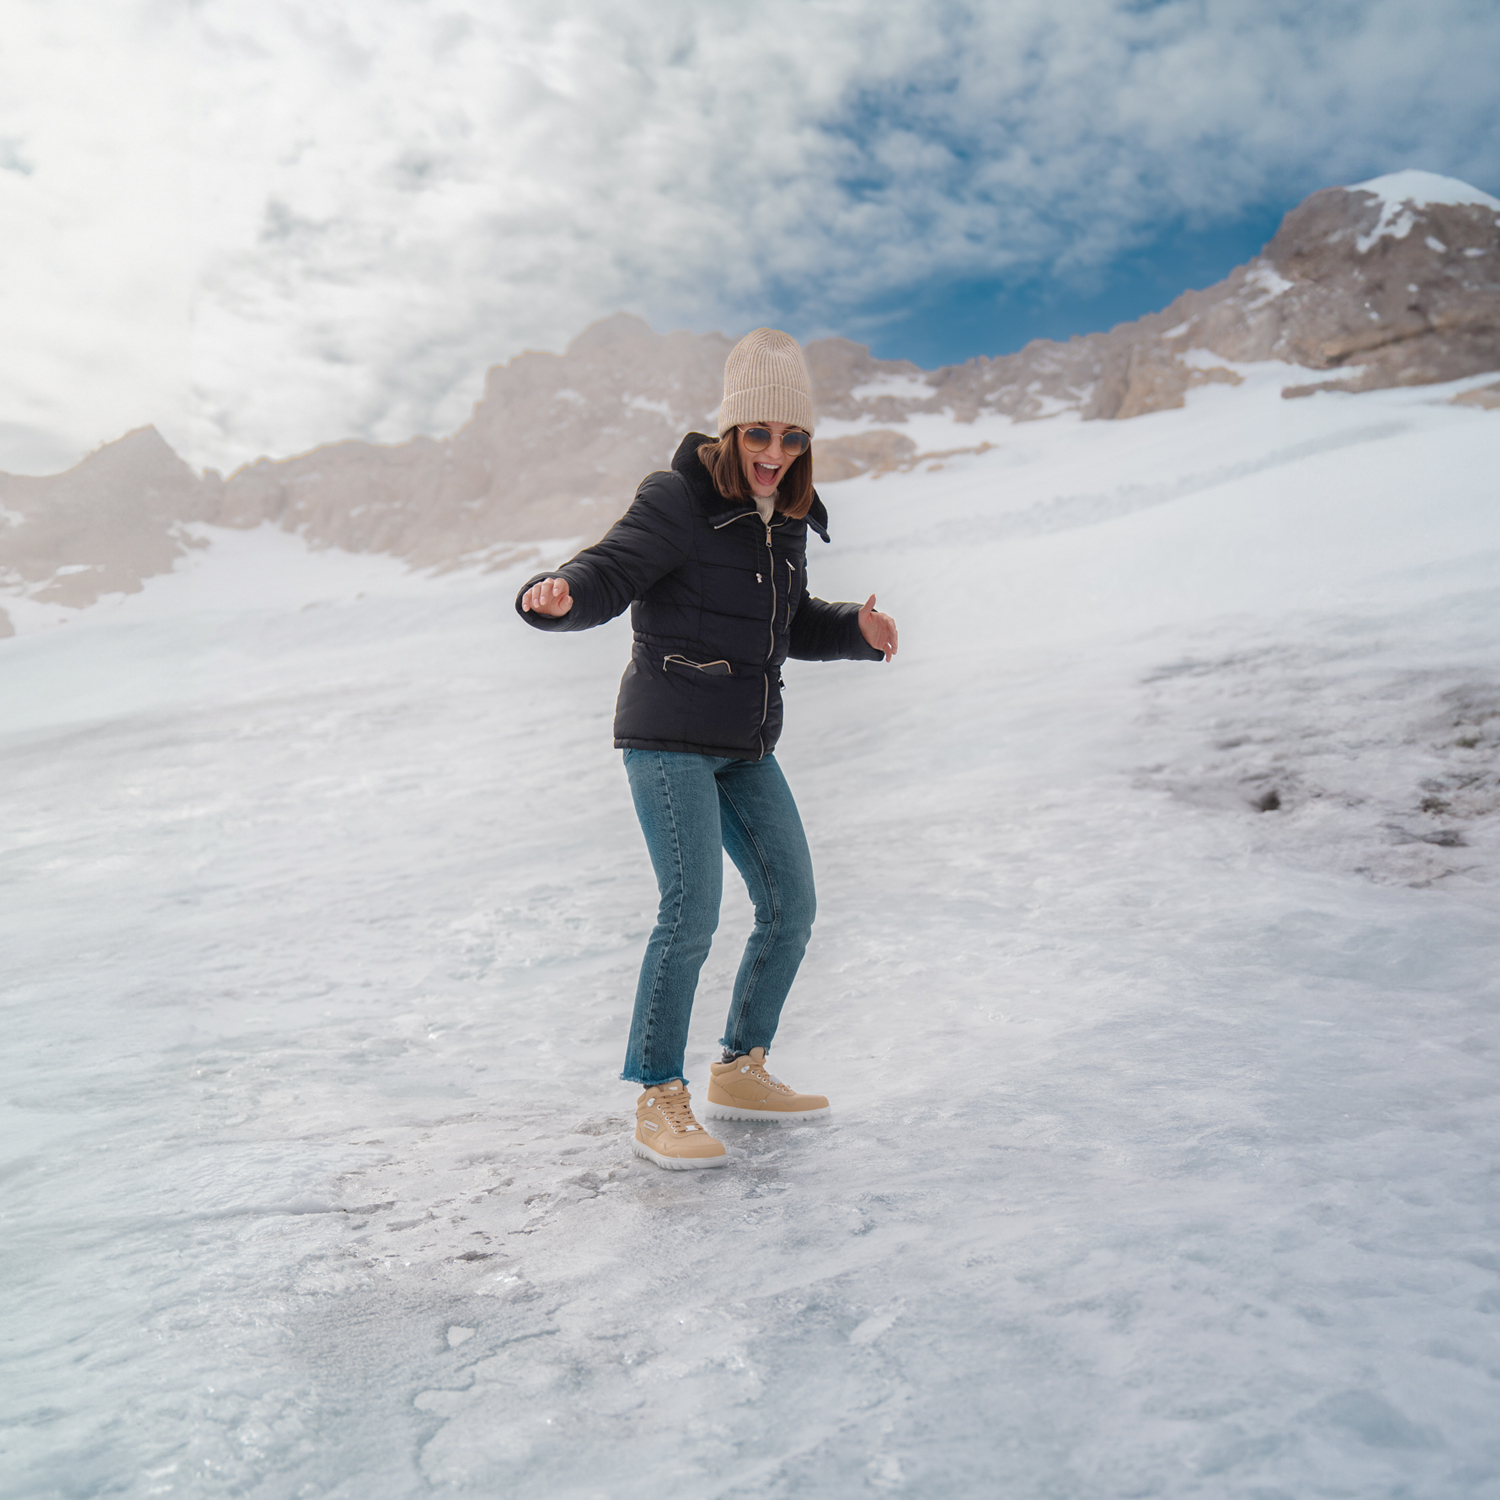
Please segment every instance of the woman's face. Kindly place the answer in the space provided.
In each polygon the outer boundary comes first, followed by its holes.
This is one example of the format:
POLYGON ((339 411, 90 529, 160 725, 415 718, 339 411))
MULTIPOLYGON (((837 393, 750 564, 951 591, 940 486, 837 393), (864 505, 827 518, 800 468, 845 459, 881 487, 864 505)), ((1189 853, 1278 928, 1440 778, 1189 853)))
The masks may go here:
POLYGON ((793 429, 784 423, 758 423, 753 425, 764 428, 773 434, 769 447, 753 454, 745 447, 743 426, 737 429, 737 438, 743 471, 754 495, 758 498, 768 498, 775 493, 781 479, 794 460, 793 456, 785 453, 781 445, 782 436, 793 429))

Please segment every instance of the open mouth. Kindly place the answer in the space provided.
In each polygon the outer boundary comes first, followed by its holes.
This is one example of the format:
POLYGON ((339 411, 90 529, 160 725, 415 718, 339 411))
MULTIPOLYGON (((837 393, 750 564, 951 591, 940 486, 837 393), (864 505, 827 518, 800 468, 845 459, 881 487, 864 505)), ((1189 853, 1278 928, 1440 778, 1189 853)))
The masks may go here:
POLYGON ((766 488, 773 488, 776 484, 780 468, 780 464, 768 464, 757 461, 754 465, 754 473, 757 484, 766 488))

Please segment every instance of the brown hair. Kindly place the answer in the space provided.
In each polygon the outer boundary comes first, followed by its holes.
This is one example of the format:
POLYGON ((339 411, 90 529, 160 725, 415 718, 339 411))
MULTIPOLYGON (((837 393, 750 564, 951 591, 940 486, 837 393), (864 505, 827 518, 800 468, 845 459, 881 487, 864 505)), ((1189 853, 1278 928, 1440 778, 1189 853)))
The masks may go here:
MULTIPOLYGON (((696 453, 710 475, 718 492, 726 499, 753 503, 754 497, 745 475, 741 458, 738 427, 733 427, 717 440, 700 445, 696 453)), ((814 496, 811 445, 808 450, 793 461, 787 468, 778 487, 776 510, 790 519, 803 519, 809 513, 814 496)))

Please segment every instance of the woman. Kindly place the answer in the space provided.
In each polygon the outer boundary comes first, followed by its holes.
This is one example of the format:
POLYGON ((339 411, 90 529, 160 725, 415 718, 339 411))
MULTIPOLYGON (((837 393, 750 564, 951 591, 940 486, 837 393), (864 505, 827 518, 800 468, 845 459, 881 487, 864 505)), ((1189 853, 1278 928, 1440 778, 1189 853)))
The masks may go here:
POLYGON ((790 335, 762 327, 743 338, 727 359, 717 441, 692 432, 680 444, 669 471, 647 476, 628 511, 601 541, 552 573, 531 579, 516 600, 521 616, 542 630, 576 630, 598 625, 631 606, 635 645, 618 694, 614 730, 660 890, 660 912, 642 964, 622 1077, 641 1086, 633 1151, 661 1168, 721 1167, 727 1153, 693 1116, 683 1061, 695 988, 719 917, 723 849, 731 855, 754 900, 755 922, 734 985, 720 1062, 712 1065, 705 1115, 712 1119, 791 1121, 827 1114, 827 1098, 796 1093, 767 1072, 766 1057, 809 937, 815 909, 812 865, 797 808, 773 753, 782 726, 781 665, 786 658, 890 660, 898 649, 895 623, 873 606, 823 602, 805 589, 808 528, 827 542, 826 513, 812 486, 810 449, 814 423, 810 380, 800 349, 790 335))

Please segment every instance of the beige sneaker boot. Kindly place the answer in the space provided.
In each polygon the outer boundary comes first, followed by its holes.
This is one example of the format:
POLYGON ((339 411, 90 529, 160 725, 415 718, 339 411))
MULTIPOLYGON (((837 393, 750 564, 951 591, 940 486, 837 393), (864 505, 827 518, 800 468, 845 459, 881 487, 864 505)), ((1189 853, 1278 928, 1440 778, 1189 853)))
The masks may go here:
POLYGON ((678 1079, 665 1084, 648 1089, 641 1095, 637 1105, 637 1128, 631 1145, 635 1155, 662 1168, 676 1170, 720 1167, 728 1163, 725 1146, 706 1132, 693 1116, 688 1091, 678 1079))
POLYGON ((765 1049, 757 1048, 732 1062, 711 1065, 711 1077, 704 1114, 709 1119, 743 1121, 754 1120, 788 1123, 829 1115, 830 1109, 827 1097, 799 1093, 767 1072, 765 1049))

